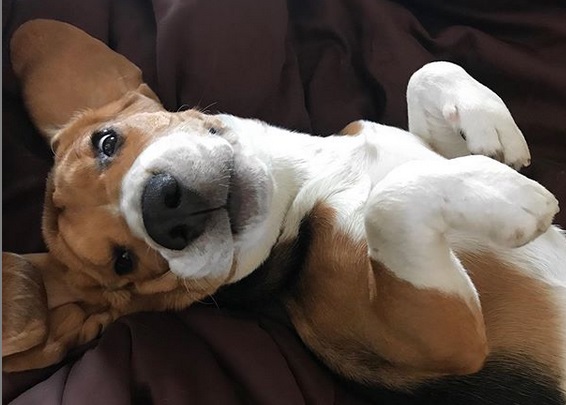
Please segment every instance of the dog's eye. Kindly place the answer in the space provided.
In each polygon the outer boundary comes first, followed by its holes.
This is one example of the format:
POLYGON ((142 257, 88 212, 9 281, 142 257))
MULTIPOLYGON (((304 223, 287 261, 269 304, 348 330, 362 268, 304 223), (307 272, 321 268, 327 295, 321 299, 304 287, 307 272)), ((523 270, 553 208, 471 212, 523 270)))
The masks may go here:
POLYGON ((92 142, 97 151, 108 157, 112 156, 116 153, 118 146, 119 136, 114 129, 108 128, 100 131, 95 132, 92 137, 92 142))
POLYGON ((121 276, 128 274, 133 270, 134 266, 134 262, 133 255, 126 249, 120 247, 115 249, 114 256, 115 257, 114 262, 114 270, 116 274, 121 276))
POLYGON ((218 132, 217 128, 213 127, 210 127, 209 129, 209 133, 212 134, 217 134, 218 132))

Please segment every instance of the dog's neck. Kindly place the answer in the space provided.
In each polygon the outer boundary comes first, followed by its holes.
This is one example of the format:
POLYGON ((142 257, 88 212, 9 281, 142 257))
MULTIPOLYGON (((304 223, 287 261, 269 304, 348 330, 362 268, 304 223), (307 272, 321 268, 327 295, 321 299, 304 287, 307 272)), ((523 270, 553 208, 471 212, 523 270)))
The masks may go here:
POLYGON ((234 275, 230 281, 234 282, 248 275, 266 260, 275 244, 295 237, 301 221, 319 198, 304 198, 304 189, 315 179, 323 178, 333 164, 334 152, 338 148, 329 148, 327 144, 337 142, 346 146, 349 142, 343 137, 322 138, 274 127, 269 127, 263 122, 227 116, 219 116, 224 120, 228 120, 242 148, 241 152, 252 156, 267 167, 273 183, 274 191, 269 210, 269 215, 266 221, 237 246, 238 258, 234 275))

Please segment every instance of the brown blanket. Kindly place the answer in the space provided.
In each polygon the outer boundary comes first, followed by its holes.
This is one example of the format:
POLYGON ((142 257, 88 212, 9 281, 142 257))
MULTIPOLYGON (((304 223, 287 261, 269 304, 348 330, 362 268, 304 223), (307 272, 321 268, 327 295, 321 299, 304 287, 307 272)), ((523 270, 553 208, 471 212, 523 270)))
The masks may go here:
MULTIPOLYGON (((544 184, 566 205, 566 4, 561 0, 468 1, 308 0, 214 0, 177 1, 171 0, 78 1, 70 0, 3 0, 3 222, 3 250, 23 253, 44 251, 39 228, 45 177, 50 165, 50 155, 26 117, 8 58, 8 42, 14 29, 31 18, 52 18, 72 23, 105 42, 141 67, 145 78, 169 110, 196 106, 212 112, 222 111, 322 135, 333 133, 354 119, 365 118, 406 128, 405 88, 410 74, 429 60, 451 60, 465 67, 472 75, 496 91, 507 104, 531 146, 533 164, 525 173, 544 184)), ((285 322, 285 316, 268 311, 236 312, 206 304, 177 314, 140 314, 122 319, 110 327, 100 340, 72 355, 65 364, 43 370, 2 377, 4 402, 25 403, 113 404, 132 403, 251 403, 272 404, 319 403, 358 403, 351 393, 311 356, 285 322)), ((556 221, 566 227, 566 208, 556 221)), ((382 404, 391 400, 386 393, 381 393, 382 404)))

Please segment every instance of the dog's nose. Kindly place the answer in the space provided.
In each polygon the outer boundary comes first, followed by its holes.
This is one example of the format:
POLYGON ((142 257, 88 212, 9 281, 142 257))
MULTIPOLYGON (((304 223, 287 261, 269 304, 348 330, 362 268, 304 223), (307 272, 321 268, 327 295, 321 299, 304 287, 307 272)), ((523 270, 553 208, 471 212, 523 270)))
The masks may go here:
POLYGON ((181 185, 171 174, 161 173, 151 177, 145 186, 142 197, 142 216, 146 232, 156 243, 166 248, 174 250, 181 250, 204 232, 210 210, 203 198, 193 191, 181 185))

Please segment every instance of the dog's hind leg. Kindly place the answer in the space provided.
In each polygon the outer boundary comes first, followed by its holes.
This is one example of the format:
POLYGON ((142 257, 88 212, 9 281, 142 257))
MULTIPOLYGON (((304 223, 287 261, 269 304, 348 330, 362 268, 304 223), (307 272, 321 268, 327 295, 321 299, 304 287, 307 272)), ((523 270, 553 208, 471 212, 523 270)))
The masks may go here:
POLYGON ((311 252, 296 288, 287 301, 293 321, 303 340, 328 364, 343 375, 361 382, 408 388, 413 384, 441 376, 473 373, 481 369, 488 355, 488 345, 483 314, 477 292, 465 269, 449 247, 449 232, 467 232, 472 240, 484 239, 494 244, 513 248, 527 243, 545 231, 557 210, 557 203, 553 196, 541 186, 504 165, 483 156, 469 156, 451 160, 409 162, 395 169, 373 189, 366 204, 365 225, 367 244, 354 240, 351 233, 344 232, 333 217, 332 205, 316 207, 311 216, 313 234, 311 252))
POLYGON ((471 240, 482 240, 500 246, 513 248, 525 245, 547 230, 558 210, 558 201, 544 187, 501 164, 483 156, 469 156, 450 160, 408 162, 394 170, 373 189, 367 204, 366 219, 366 232, 371 256, 389 267, 403 269, 395 275, 425 289, 431 285, 448 293, 466 294, 467 288, 452 282, 451 277, 444 268, 450 268, 453 261, 448 244, 448 236, 454 232, 469 234, 471 240))

